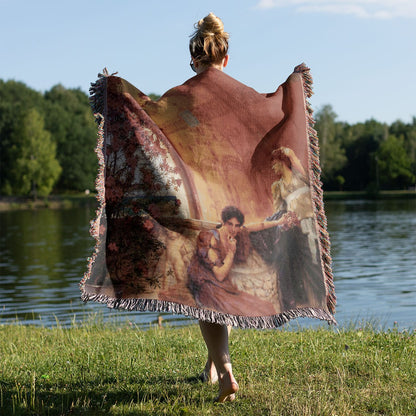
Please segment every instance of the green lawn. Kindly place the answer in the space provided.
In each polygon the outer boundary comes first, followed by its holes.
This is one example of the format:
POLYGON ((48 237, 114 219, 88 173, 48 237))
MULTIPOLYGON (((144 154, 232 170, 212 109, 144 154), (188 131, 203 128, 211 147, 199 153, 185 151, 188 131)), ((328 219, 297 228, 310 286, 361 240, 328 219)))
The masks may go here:
POLYGON ((254 330, 232 330, 230 345, 235 374, 240 386, 236 401, 220 405, 212 403, 218 387, 201 383, 196 377, 202 369, 206 356, 205 347, 197 326, 143 330, 128 324, 107 324, 92 322, 82 327, 73 326, 68 329, 57 327, 52 329, 19 325, 0 325, 0 415, 310 415, 416 415, 416 332, 398 331, 377 332, 371 329, 326 329, 258 331, 254 330))

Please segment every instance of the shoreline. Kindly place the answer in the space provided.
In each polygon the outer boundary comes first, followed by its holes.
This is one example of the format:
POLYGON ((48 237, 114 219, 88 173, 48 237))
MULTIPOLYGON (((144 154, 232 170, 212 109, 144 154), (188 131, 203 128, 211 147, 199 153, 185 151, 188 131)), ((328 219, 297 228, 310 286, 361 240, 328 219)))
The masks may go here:
POLYGON ((324 191, 324 201, 335 200, 372 200, 395 199, 416 199, 416 191, 412 190, 384 190, 376 193, 370 193, 366 191, 324 191))
MULTIPOLYGON (((61 194, 53 195, 35 200, 29 197, 15 196, 0 196, 0 212, 23 210, 50 209, 68 209, 79 206, 94 204, 98 205, 95 193, 88 194, 61 194)), ((372 200, 395 199, 416 199, 416 191, 396 190, 391 191, 381 191, 377 193, 369 193, 365 191, 328 191, 324 192, 324 201, 345 200, 372 200)))
POLYGON ((69 209, 75 207, 93 204, 98 205, 96 194, 90 193, 92 194, 68 194, 52 195, 42 198, 42 197, 35 200, 29 197, 15 196, 0 196, 0 212, 11 211, 26 210, 49 209, 69 209))

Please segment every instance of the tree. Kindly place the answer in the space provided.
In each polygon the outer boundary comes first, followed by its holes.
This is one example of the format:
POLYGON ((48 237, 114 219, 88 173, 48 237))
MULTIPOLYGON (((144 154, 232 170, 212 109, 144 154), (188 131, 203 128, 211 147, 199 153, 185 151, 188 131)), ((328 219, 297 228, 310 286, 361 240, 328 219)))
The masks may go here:
POLYGON ((392 135, 390 135, 380 146, 376 153, 381 186, 388 189, 402 189, 407 187, 415 181, 415 176, 412 172, 412 159, 405 150, 403 137, 398 138, 392 135))
POLYGON ((412 174, 416 176, 416 117, 413 117, 412 122, 408 124, 403 123, 402 121, 397 121, 392 124, 389 129, 389 133, 397 137, 403 137, 403 145, 405 149, 407 154, 412 161, 412 174))
POLYGON ((49 91, 45 93, 45 105, 47 109, 45 120, 46 127, 51 133, 53 138, 57 145, 57 158, 63 170, 57 186, 60 190, 76 190, 80 191, 93 188, 97 169, 97 160, 94 150, 96 145, 97 131, 93 116, 89 104, 88 96, 79 89, 67 89, 60 85, 56 85, 49 91))
POLYGON ((345 144, 348 163, 342 171, 342 175, 346 180, 345 185, 345 189, 352 190, 377 190, 378 186, 377 181, 376 154, 378 148, 381 142, 386 139, 388 132, 388 126, 373 119, 365 122, 356 124, 347 129, 345 136, 345 144))
POLYGON ((0 102, 0 191, 2 194, 11 195, 12 191, 11 183, 13 180, 11 173, 13 165, 12 151, 11 150, 13 145, 11 136, 15 128, 17 118, 20 114, 20 109, 15 108, 18 107, 8 102, 0 102))
POLYGON ((0 80, 0 102, 3 103, 20 104, 24 109, 37 108, 38 110, 42 108, 43 104, 43 97, 41 93, 34 90, 22 82, 12 80, 6 81, 0 80))
POLYGON ((346 165, 347 161, 345 154, 345 150, 342 146, 342 133, 344 128, 343 123, 336 122, 337 114, 335 113, 330 105, 324 105, 316 114, 316 120, 315 129, 317 130, 320 143, 320 160, 322 171, 322 179, 325 185, 334 186, 339 184, 337 180, 338 174, 342 168, 346 165))
POLYGON ((12 134, 12 151, 14 162, 12 171, 13 182, 12 184, 13 194, 32 194, 33 197, 49 195, 62 170, 56 158, 56 145, 52 142, 50 133, 44 129, 44 122, 43 118, 36 109, 32 109, 24 113, 17 127, 12 134))
POLYGON ((33 90, 21 82, 11 81, 4 82, 0 79, 0 193, 8 195, 13 194, 12 185, 14 181, 13 174, 13 169, 15 162, 12 149, 16 143, 13 143, 13 131, 17 129, 23 114, 31 108, 35 108, 42 113, 43 101, 42 94, 33 90))
POLYGON ((151 100, 156 101, 160 99, 158 98, 162 97, 158 94, 154 93, 149 93, 148 96, 151 100))
MULTIPOLYGON (((0 80, 0 193, 10 195, 19 193, 48 194, 52 188, 62 191, 93 189, 97 169, 97 162, 95 152, 97 133, 87 94, 78 89, 67 89, 61 85, 56 85, 44 94, 30 88, 21 82, 0 80)), ((316 114, 316 128, 320 141, 320 156, 324 188, 352 190, 402 188, 414 183, 416 175, 416 117, 409 123, 397 121, 389 125, 370 120, 352 125, 337 121, 337 115, 330 105, 325 105, 316 114)), ((150 92, 149 97, 154 100, 160 99, 159 95, 150 92)))

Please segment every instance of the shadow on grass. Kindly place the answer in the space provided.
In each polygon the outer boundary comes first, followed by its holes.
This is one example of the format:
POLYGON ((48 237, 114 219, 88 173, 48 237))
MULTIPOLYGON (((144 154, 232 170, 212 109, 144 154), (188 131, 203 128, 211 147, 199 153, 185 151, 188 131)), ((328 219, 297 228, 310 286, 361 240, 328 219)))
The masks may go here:
POLYGON ((108 415, 114 406, 123 408, 122 415, 150 415, 155 413, 150 410, 139 410, 140 405, 151 408, 160 405, 168 407, 182 405, 186 407, 192 402, 192 406, 198 406, 210 401, 209 396, 205 401, 200 392, 204 385, 198 376, 191 377, 170 377, 166 375, 145 377, 141 376, 136 380, 120 381, 98 379, 82 383, 59 385, 43 382, 35 386, 9 385, 1 382, 1 397, 0 414, 11 415, 41 415, 45 414, 52 415, 74 415, 81 414, 108 415))

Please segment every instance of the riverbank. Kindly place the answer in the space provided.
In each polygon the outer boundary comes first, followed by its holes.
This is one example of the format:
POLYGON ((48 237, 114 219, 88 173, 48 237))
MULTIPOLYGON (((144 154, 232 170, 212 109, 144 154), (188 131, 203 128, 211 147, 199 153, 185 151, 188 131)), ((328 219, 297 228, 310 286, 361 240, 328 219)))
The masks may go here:
POLYGON ((95 194, 87 193, 89 194, 81 193, 79 194, 72 194, 50 195, 50 197, 33 199, 28 197, 10 196, 0 196, 0 211, 30 210, 35 209, 42 209, 46 208, 53 209, 67 209, 84 205, 97 204, 96 198, 95 194))
MULTIPOLYGON (((95 193, 81 194, 73 194, 51 195, 46 198, 39 198, 36 200, 26 197, 0 196, 0 211, 24 210, 48 208, 51 209, 65 209, 88 204, 97 204, 95 193)), ((377 199, 416 199, 416 191, 383 191, 373 194, 363 191, 331 191, 324 193, 324 200, 333 200, 368 199, 372 200, 377 199)))
POLYGON ((375 193, 371 193, 364 191, 330 191, 324 192, 324 200, 368 200, 403 199, 416 199, 416 191, 404 190, 393 190, 391 191, 382 191, 375 193))
POLYGON ((129 323, 120 325, 92 322, 79 328, 75 323, 69 330, 58 327, 51 329, 19 325, 0 325, 0 414, 15 415, 202 415, 383 415, 415 415, 416 395, 414 387, 416 383, 416 332, 397 331, 377 332, 370 328, 341 329, 335 330, 323 328, 315 330, 295 331, 278 330, 273 331, 233 330, 229 339, 235 375, 240 386, 236 401, 220 405, 212 403, 218 387, 202 383, 197 379, 206 358, 206 350, 197 326, 178 328, 154 328, 144 331, 129 323))

